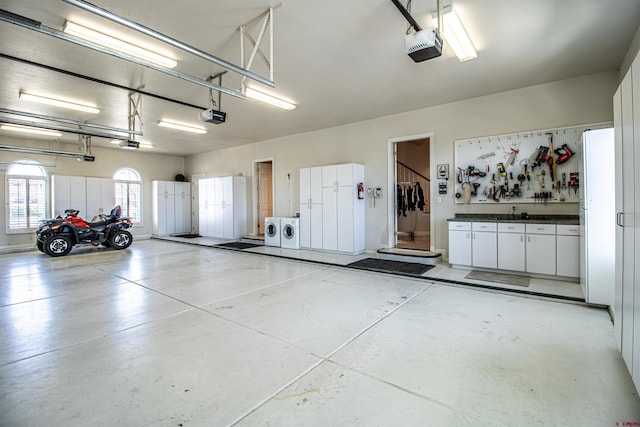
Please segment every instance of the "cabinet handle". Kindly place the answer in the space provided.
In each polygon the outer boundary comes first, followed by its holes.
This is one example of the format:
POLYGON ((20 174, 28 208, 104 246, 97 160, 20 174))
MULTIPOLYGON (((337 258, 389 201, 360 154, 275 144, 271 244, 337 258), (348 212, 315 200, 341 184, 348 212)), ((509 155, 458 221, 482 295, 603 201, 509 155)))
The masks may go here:
POLYGON ((531 242, 531 237, 529 236, 527 236, 527 241, 530 242, 531 242))
POLYGON ((521 243, 522 242, 524 241, 524 237, 522 236, 520 236, 521 243))
POLYGON ((622 212, 617 212, 616 215, 616 220, 617 226, 622 227, 624 227, 623 218, 624 213, 622 212))

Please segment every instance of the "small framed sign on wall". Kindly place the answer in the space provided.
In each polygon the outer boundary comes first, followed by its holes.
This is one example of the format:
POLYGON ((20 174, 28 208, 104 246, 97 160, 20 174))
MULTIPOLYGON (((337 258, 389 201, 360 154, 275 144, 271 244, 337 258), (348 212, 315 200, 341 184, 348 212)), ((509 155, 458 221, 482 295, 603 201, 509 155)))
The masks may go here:
POLYGON ((438 164, 437 167, 437 178, 440 179, 448 180, 449 178, 449 164, 438 164))

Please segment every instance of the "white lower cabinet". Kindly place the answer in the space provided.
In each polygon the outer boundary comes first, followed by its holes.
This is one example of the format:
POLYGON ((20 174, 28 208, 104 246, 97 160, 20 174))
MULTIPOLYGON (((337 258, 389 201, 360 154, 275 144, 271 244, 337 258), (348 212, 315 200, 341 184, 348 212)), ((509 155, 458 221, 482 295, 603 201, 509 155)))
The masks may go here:
POLYGON ((556 243, 557 263, 557 275, 576 278, 580 277, 580 229, 578 225, 557 225, 557 238, 556 243))
POLYGON ((472 264, 474 267, 493 268, 493 269, 497 268, 497 224, 494 222, 472 222, 472 264))
POLYGON ((498 223, 498 269, 501 269, 521 272, 525 271, 525 224, 519 223, 498 223))
POLYGON ((459 265, 470 266, 472 263, 471 222, 449 222, 449 263, 453 265, 459 265))
POLYGON ((534 273, 550 275, 556 275, 556 224, 526 224, 526 271, 530 273, 534 273))

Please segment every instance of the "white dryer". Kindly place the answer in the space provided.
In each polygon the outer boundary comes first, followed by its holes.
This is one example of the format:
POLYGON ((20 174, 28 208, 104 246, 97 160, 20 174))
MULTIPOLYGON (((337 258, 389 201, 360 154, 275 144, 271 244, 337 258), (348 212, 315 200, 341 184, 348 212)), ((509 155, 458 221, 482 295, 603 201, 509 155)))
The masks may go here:
POLYGON ((265 244, 267 246, 281 247, 281 221, 279 217, 265 217, 265 226, 264 230, 265 244))
POLYGON ((281 247, 291 249, 300 249, 300 218, 294 217, 292 218, 280 218, 281 230, 281 247))

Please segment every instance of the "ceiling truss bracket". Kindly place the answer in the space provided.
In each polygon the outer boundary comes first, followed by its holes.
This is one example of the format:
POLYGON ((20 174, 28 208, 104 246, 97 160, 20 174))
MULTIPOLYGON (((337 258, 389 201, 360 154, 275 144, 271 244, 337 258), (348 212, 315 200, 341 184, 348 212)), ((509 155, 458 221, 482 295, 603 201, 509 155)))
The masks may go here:
MULTIPOLYGON (((273 22, 274 10, 283 5, 281 3, 271 8, 247 23, 239 27, 240 35, 240 47, 241 65, 245 70, 250 71, 256 56, 260 56, 267 66, 269 70, 269 79, 273 82, 274 70, 273 52, 274 50, 273 44, 274 40, 273 35, 273 22), (258 34, 255 39, 250 33, 248 28, 251 24, 263 18, 262 25, 258 34), (268 40, 267 53, 260 47, 266 37, 268 40), (246 54, 246 43, 250 43, 252 50, 248 57, 246 54)), ((247 76, 243 76, 241 83, 241 92, 244 94, 247 76)))

